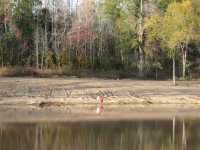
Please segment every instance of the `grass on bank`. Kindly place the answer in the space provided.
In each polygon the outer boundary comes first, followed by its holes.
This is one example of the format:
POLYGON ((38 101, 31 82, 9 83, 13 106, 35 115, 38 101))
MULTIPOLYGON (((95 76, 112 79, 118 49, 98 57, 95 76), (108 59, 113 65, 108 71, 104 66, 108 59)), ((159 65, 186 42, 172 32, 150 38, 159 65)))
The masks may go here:
POLYGON ((135 76, 133 73, 130 73, 119 70, 111 70, 107 71, 101 70, 95 71, 79 69, 66 68, 58 69, 39 69, 24 67, 13 67, 11 68, 1 68, 0 71, 0 76, 3 77, 37 77, 44 78, 60 76, 73 76, 78 77, 85 78, 89 77, 90 78, 94 77, 99 78, 115 79, 122 78, 131 78, 135 76))
MULTIPOLYGON (((22 67, 18 66, 20 67, 12 67, 0 68, 0 77, 31 77, 48 78, 55 77, 72 76, 82 78, 91 78, 96 77, 94 78, 113 79, 119 79, 130 78, 137 79, 137 74, 130 71, 130 72, 125 71, 121 70, 97 70, 93 71, 85 69, 76 69, 69 67, 58 69, 38 69, 30 67, 22 67)), ((189 76, 184 77, 186 78, 178 77, 177 78, 176 80, 181 81, 186 81, 199 80, 199 74, 196 73, 189 76)), ((167 76, 163 75, 165 74, 160 74, 158 80, 164 80, 171 79, 171 74, 167 76)), ((152 75, 150 76, 148 76, 145 78, 144 79, 156 80, 154 76, 152 75)))

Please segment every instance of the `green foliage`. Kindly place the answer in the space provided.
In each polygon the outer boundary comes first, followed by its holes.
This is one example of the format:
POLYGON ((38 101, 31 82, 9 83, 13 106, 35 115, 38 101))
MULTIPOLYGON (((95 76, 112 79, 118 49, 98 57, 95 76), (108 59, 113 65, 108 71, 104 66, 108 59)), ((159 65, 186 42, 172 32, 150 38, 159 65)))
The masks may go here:
POLYGON ((13 60, 13 56, 11 54, 10 56, 10 52, 9 50, 11 46, 10 47, 11 43, 15 40, 15 35, 13 33, 9 32, 5 32, 1 37, 0 35, 0 47, 1 55, 0 60, 2 61, 3 58, 4 65, 9 66, 11 65, 13 60))
MULTIPOLYGON (((137 21, 135 13, 133 15, 133 11, 130 11, 131 9, 135 10, 137 9, 136 4, 136 2, 127 1, 127 3, 121 0, 109 0, 105 1, 106 10, 105 13, 109 14, 109 16, 113 22, 115 26, 114 25, 114 30, 113 32, 115 36, 114 37, 116 49, 113 49, 114 51, 119 50, 121 56, 121 60, 117 60, 120 62, 123 62, 123 66, 124 65, 129 63, 125 63, 125 59, 127 61, 129 61, 130 58, 133 62, 133 59, 129 56, 131 55, 135 52, 133 49, 137 50, 136 49, 138 48, 138 43, 139 43, 137 35, 137 21)), ((113 64, 115 64, 111 62, 106 65, 113 64)), ((116 65, 112 65, 110 66, 114 66, 116 65)))
POLYGON ((168 51, 166 56, 174 57, 176 53, 180 58, 180 56, 179 55, 181 51, 179 51, 181 46, 184 45, 187 47, 188 43, 193 42, 191 41, 196 40, 200 37, 199 36, 198 32, 196 32, 197 27, 196 27, 198 20, 191 1, 189 0, 185 0, 181 2, 179 2, 175 1, 168 4, 165 12, 159 13, 161 12, 155 12, 151 15, 149 19, 146 20, 146 41, 145 43, 147 48, 146 49, 151 55, 153 51, 157 51, 161 49, 164 49, 168 51), (153 50, 151 50, 147 49, 149 48, 153 50))
POLYGON ((49 50, 45 55, 45 60, 44 58, 46 68, 50 68, 54 63, 53 59, 54 53, 53 52, 49 50))
POLYGON ((49 31, 51 23, 51 15, 49 10, 50 9, 44 8, 40 10, 39 11, 36 17, 37 17, 39 24, 39 25, 44 29, 46 25, 49 31))
POLYGON ((193 0, 192 2, 194 10, 197 16, 200 16, 200 1, 198 0, 193 0))
POLYGON ((159 38, 162 39, 163 43, 164 44, 171 49, 173 49, 177 46, 182 42, 190 42, 195 36, 194 32, 195 20, 195 15, 193 10, 191 1, 190 0, 186 0, 181 3, 177 2, 171 3, 164 14, 154 13, 147 22, 147 38, 149 43, 151 43, 155 38, 159 38))
POLYGON ((104 70, 112 70, 112 69, 116 70, 120 70, 124 69, 124 65, 121 61, 114 59, 116 58, 111 57, 107 60, 103 59, 104 60, 97 59, 95 62, 95 69, 104 70))
POLYGON ((160 62, 156 62, 152 64, 153 68, 157 68, 161 70, 163 70, 162 64, 160 62))
POLYGON ((121 0, 106 0, 105 3, 106 8, 105 13, 110 15, 110 16, 113 21, 117 20, 120 16, 120 10, 121 12, 120 3, 123 1, 121 0))
POLYGON ((15 37, 14 33, 8 32, 4 33, 1 37, 0 35, 0 41, 1 45, 3 45, 10 41, 13 41, 11 40, 15 39, 15 37))
POLYGON ((42 3, 38 0, 14 0, 14 11, 13 20, 14 20, 16 25, 19 29, 21 32, 22 36, 26 37, 27 38, 31 38, 34 28, 33 20, 34 18, 34 12, 32 11, 37 11, 33 9, 38 7, 34 5, 39 5, 42 3))
POLYGON ((179 2, 183 1, 181 0, 162 0, 158 1, 158 7, 161 12, 165 12, 167 8, 170 3, 179 2))
POLYGON ((61 1, 54 1, 55 3, 44 6, 40 0, 14 0, 12 6, 10 0, 6 0, 6 16, 4 6, 0 4, 0 37, 1 63, 6 66, 10 65, 13 66, 18 65, 35 66, 37 57, 38 66, 43 66, 43 52, 45 52, 44 60, 44 64, 47 68, 51 68, 53 64, 63 67, 73 66, 82 69, 106 70, 119 69, 131 71, 133 74, 137 72, 139 57, 139 38, 142 39, 144 51, 144 64, 150 74, 154 75, 155 67, 159 74, 171 73, 171 64, 170 58, 175 50, 177 58, 176 63, 181 65, 181 53, 180 49, 182 45, 188 46, 188 60, 187 62, 189 75, 193 72, 198 72, 200 62, 198 49, 200 41, 200 0, 143 0, 144 6, 142 16, 145 20, 139 28, 140 16, 140 0, 116 0, 94 1, 90 7, 90 13, 86 14, 87 9, 80 4, 77 10, 80 16, 72 9, 70 14, 67 6, 65 11, 60 8, 55 4, 61 1), (76 42, 70 42, 74 40, 75 38, 76 42), (70 39, 68 38, 71 33, 70 39))
POLYGON ((138 47, 139 42, 138 39, 139 38, 132 38, 130 42, 131 43, 131 47, 134 48, 138 47))
POLYGON ((60 61, 61 66, 64 67, 70 65, 71 65, 72 61, 71 62, 71 58, 69 54, 69 50, 67 49, 61 49, 63 50, 59 51, 59 55, 60 61))
POLYGON ((182 77, 178 79, 181 81, 192 81, 193 77, 192 79, 192 76, 187 76, 184 78, 182 77))

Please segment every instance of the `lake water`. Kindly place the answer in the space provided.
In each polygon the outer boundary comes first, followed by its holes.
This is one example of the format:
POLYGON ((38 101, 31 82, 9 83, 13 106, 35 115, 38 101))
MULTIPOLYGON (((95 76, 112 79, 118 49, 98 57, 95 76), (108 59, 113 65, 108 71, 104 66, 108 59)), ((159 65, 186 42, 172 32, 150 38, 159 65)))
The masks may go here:
POLYGON ((31 107, 23 106, 0 106, 0 150, 200 150, 200 105, 106 105, 102 106, 94 105, 70 105, 72 106, 58 107, 46 107, 42 108, 30 106, 31 107))
POLYGON ((41 123, 0 123, 0 150, 200 150, 200 120, 196 119, 180 119, 175 117, 170 120, 149 120, 117 121, 83 121, 79 122, 41 123))

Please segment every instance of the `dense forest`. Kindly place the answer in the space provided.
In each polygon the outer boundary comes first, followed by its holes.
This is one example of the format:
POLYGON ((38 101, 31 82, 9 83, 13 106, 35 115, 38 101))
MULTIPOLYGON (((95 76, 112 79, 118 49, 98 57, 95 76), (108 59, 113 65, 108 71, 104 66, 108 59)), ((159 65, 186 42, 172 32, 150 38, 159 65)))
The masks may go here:
POLYGON ((105 70, 119 70, 123 72, 130 73, 135 77, 142 78, 161 78, 162 76, 169 77, 173 75, 175 83, 175 76, 183 78, 199 77, 200 73, 200 0, 97 0, 4 0, 0 0, 0 61, 2 68, 17 67, 17 66, 28 67, 38 69, 50 69, 54 70, 59 69, 92 70, 90 71, 105 70))

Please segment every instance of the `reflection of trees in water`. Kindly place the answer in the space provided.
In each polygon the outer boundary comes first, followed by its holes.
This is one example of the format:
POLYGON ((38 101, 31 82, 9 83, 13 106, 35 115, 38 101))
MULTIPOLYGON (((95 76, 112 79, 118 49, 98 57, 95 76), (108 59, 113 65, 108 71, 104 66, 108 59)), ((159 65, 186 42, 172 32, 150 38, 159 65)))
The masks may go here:
POLYGON ((60 131, 60 127, 54 128, 50 128, 46 126, 37 126, 33 129, 35 129, 35 137, 34 144, 32 149, 37 150, 44 150, 48 149, 57 150, 59 146, 60 131))
MULTIPOLYGON (((182 123, 182 139, 181 136, 179 136, 177 137, 179 141, 181 139, 182 140, 181 143, 181 150, 186 150, 187 149, 186 146, 186 141, 187 143, 186 138, 185 125, 185 121, 183 118, 182 123)), ((176 136, 176 119, 177 118, 173 117, 173 136, 172 140, 173 138, 172 143, 172 150, 175 150, 179 148, 179 144, 178 146, 175 141, 176 138, 175 134, 176 136)), ((181 135, 181 131, 180 133, 181 130, 180 130, 178 135, 181 135)), ((180 123, 181 125, 181 120, 180 123)), ((177 143, 179 143, 178 141, 177 143)))
POLYGON ((173 128, 172 126, 173 134, 172 132, 173 136, 172 140, 173 138, 172 145, 172 150, 176 149, 175 148, 175 129, 176 123, 175 125, 176 121, 175 119, 176 119, 174 115, 173 120, 173 128))
MULTIPOLYGON (((2 128, 0 126, 0 132, 1 130, 0 137, 0 144, 1 146, 3 136, 2 135, 2 128)), ((0 146, 0 148, 1 148, 1 147, 0 146)))
POLYGON ((20 124, 9 124, 4 126, 0 125, 0 150, 59 150, 75 150, 79 149, 84 150, 98 150, 102 149, 107 150, 113 149, 118 150, 127 150, 131 149, 138 150, 151 150, 149 149, 158 150, 168 150, 173 148, 175 150, 186 150, 187 148, 190 150, 197 150, 200 145, 198 139, 200 139, 200 122, 196 121, 191 121, 179 120, 174 118, 172 126, 172 121, 146 121, 124 122, 97 122, 81 123, 55 124, 51 124, 47 125, 43 124, 28 124, 24 125, 20 124), (187 141, 187 147, 185 146, 187 141))
POLYGON ((185 120, 183 120, 183 125, 182 129, 183 127, 182 138, 182 150, 186 150, 186 139, 185 126, 185 120))

